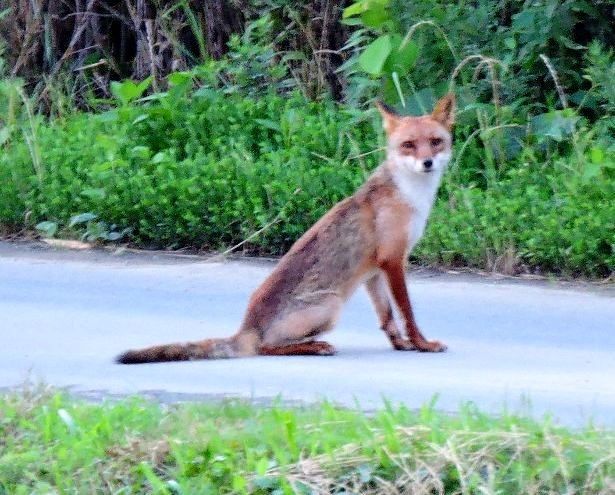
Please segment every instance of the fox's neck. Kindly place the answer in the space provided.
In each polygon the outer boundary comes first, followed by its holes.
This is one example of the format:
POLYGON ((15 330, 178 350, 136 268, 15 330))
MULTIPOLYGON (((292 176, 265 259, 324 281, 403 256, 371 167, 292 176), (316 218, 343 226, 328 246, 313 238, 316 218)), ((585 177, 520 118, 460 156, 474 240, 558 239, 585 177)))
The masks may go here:
POLYGON ((422 236, 430 213, 435 200, 436 195, 441 179, 443 173, 443 169, 437 170, 427 173, 418 173, 407 170, 390 161, 385 164, 388 169, 401 200, 409 206, 412 212, 408 229, 408 242, 407 249, 409 253, 422 236))
POLYGON ((389 159, 385 164, 388 168, 394 183, 397 188, 402 199, 416 212, 427 217, 433 205, 436 195, 443 173, 442 169, 427 173, 417 173, 406 170, 398 166, 389 159))

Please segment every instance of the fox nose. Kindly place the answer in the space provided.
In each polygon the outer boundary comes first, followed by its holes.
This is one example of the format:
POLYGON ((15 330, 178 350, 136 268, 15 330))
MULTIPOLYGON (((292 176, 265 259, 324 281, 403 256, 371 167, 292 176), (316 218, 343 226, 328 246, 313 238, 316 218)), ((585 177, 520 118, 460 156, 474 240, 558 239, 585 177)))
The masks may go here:
POLYGON ((432 159, 427 159, 423 162, 426 170, 430 170, 433 165, 433 163, 432 159))

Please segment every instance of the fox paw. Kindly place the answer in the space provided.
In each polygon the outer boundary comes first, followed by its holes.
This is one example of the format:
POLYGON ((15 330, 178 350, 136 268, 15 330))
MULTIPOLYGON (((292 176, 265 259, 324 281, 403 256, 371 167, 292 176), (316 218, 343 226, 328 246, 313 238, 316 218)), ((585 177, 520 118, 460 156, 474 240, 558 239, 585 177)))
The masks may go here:
POLYGON ((423 352, 444 352, 448 349, 446 345, 438 341, 424 341, 419 344, 416 344, 415 347, 418 351, 423 352))
POLYGON ((406 340, 399 338, 401 339, 397 339, 393 342, 393 346, 395 350, 404 351, 412 351, 417 350, 417 348, 410 340, 406 340))
POLYGON ((314 345, 314 354, 322 356, 331 356, 336 354, 337 352, 335 347, 327 342, 318 341, 313 343, 314 345))

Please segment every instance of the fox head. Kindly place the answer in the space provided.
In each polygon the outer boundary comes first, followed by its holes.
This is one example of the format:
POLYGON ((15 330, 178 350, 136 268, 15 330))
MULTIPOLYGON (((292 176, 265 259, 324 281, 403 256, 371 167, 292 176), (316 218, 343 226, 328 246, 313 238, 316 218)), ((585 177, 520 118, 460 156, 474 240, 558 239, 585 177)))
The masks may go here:
POLYGON ((403 171, 416 174, 441 174, 451 158, 452 138, 451 128, 454 122, 455 104, 455 96, 450 93, 438 101, 432 113, 418 117, 402 116, 397 113, 390 107, 383 103, 376 104, 383 118, 383 124, 387 137, 387 159, 403 171))

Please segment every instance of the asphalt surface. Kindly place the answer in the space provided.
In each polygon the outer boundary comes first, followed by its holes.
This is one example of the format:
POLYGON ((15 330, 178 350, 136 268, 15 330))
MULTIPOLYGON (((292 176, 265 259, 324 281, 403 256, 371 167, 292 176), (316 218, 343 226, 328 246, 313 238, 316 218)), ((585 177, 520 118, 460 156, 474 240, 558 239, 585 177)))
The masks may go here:
POLYGON ((426 337, 442 340, 450 347, 447 353, 393 352, 381 330, 365 292, 361 288, 347 305, 336 329, 326 337, 339 351, 334 357, 259 357, 246 359, 125 366, 113 364, 114 356, 128 348, 232 334, 241 320, 248 296, 273 268, 275 262, 255 261, 204 262, 202 258, 182 258, 153 254, 57 251, 34 244, 0 244, 0 388, 18 387, 28 379, 70 389, 74 393, 94 397, 140 393, 165 401, 231 396, 264 399, 279 396, 287 400, 311 401, 325 398, 341 404, 371 409, 382 406, 383 397, 416 408, 437 396, 437 408, 452 412, 469 400, 487 412, 498 413, 505 409, 540 416, 548 412, 560 423, 580 426, 590 421, 606 426, 615 427, 615 300, 613 288, 508 280, 422 271, 409 273, 409 287, 418 321, 426 337))

